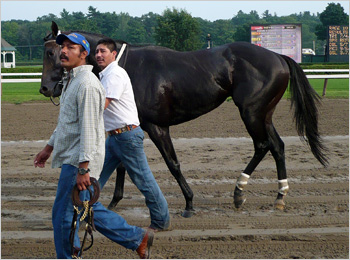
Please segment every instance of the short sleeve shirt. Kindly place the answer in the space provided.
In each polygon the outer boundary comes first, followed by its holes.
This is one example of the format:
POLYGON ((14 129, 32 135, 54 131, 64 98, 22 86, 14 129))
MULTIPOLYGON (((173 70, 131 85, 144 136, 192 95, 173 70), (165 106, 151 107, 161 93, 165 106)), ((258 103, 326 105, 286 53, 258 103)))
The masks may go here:
POLYGON ((101 82, 106 92, 106 98, 111 98, 112 100, 108 107, 105 109, 104 114, 105 130, 109 131, 121 128, 127 125, 140 125, 139 121, 137 107, 135 102, 133 90, 130 79, 127 73, 124 69, 120 67, 116 61, 111 63, 99 74, 101 82))

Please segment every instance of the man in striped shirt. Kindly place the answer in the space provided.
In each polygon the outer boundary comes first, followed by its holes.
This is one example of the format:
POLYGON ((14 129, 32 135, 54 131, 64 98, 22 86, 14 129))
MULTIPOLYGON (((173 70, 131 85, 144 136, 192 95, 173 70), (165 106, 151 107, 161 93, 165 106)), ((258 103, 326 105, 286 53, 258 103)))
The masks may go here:
MULTIPOLYGON (((75 184, 81 192, 80 196, 87 200, 91 199, 86 189, 91 185, 90 176, 98 179, 102 169, 105 153, 105 140, 103 116, 105 101, 105 91, 99 80, 92 72, 92 65, 86 65, 86 58, 90 52, 89 44, 83 35, 72 33, 68 35, 60 34, 55 41, 61 46, 60 58, 62 67, 68 71, 68 78, 65 82, 61 97, 61 106, 57 126, 48 143, 42 151, 38 153, 34 160, 35 167, 43 168, 47 160, 53 151, 52 168, 62 168, 52 212, 55 245, 58 258, 71 258, 74 253, 71 249, 69 237, 74 210, 71 198, 72 191, 75 184)), ((95 227, 98 231, 113 241, 129 249, 136 250, 141 258, 149 258, 149 250, 153 240, 153 233, 139 227, 128 225, 126 221, 116 213, 106 209, 100 202, 93 203, 95 227)), ((76 231, 74 246, 77 247, 81 245, 76 231)))

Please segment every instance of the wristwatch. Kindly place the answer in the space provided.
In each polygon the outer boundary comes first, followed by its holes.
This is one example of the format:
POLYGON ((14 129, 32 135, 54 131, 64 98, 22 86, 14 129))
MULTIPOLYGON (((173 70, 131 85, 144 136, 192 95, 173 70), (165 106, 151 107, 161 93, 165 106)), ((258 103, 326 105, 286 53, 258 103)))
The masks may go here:
POLYGON ((82 168, 78 168, 78 172, 80 175, 84 175, 89 172, 90 172, 90 171, 89 167, 88 169, 82 168))

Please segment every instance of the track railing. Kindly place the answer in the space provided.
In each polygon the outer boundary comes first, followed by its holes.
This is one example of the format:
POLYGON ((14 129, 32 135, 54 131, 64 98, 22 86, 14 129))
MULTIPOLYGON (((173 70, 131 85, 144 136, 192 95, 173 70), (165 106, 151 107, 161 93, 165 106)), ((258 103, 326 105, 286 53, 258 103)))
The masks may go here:
MULTIPOLYGON (((307 75, 307 78, 312 79, 324 79, 324 83, 323 92, 322 96, 325 96, 328 82, 328 79, 340 79, 349 78, 349 69, 305 69, 304 71, 307 75), (308 73, 325 73, 323 74, 307 74, 308 73), (335 73, 343 73, 345 72, 348 74, 332 74, 335 73)), ((41 82, 41 78, 28 78, 22 79, 18 78, 14 79, 5 79, 2 77, 17 76, 40 76, 43 74, 41 73, 1 73, 1 82, 4 83, 16 83, 37 82, 41 82)))

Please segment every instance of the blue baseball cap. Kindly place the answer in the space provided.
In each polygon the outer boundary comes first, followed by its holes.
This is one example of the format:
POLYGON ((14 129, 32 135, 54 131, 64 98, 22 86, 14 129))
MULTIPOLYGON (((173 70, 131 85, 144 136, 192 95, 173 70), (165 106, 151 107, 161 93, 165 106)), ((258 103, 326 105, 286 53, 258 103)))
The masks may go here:
POLYGON ((88 41, 87 41, 85 37, 77 33, 70 33, 69 35, 61 34, 58 35, 56 39, 56 43, 60 45, 62 45, 63 41, 66 39, 68 39, 73 42, 77 44, 79 44, 83 46, 84 48, 88 53, 89 56, 90 50, 90 45, 88 41))

